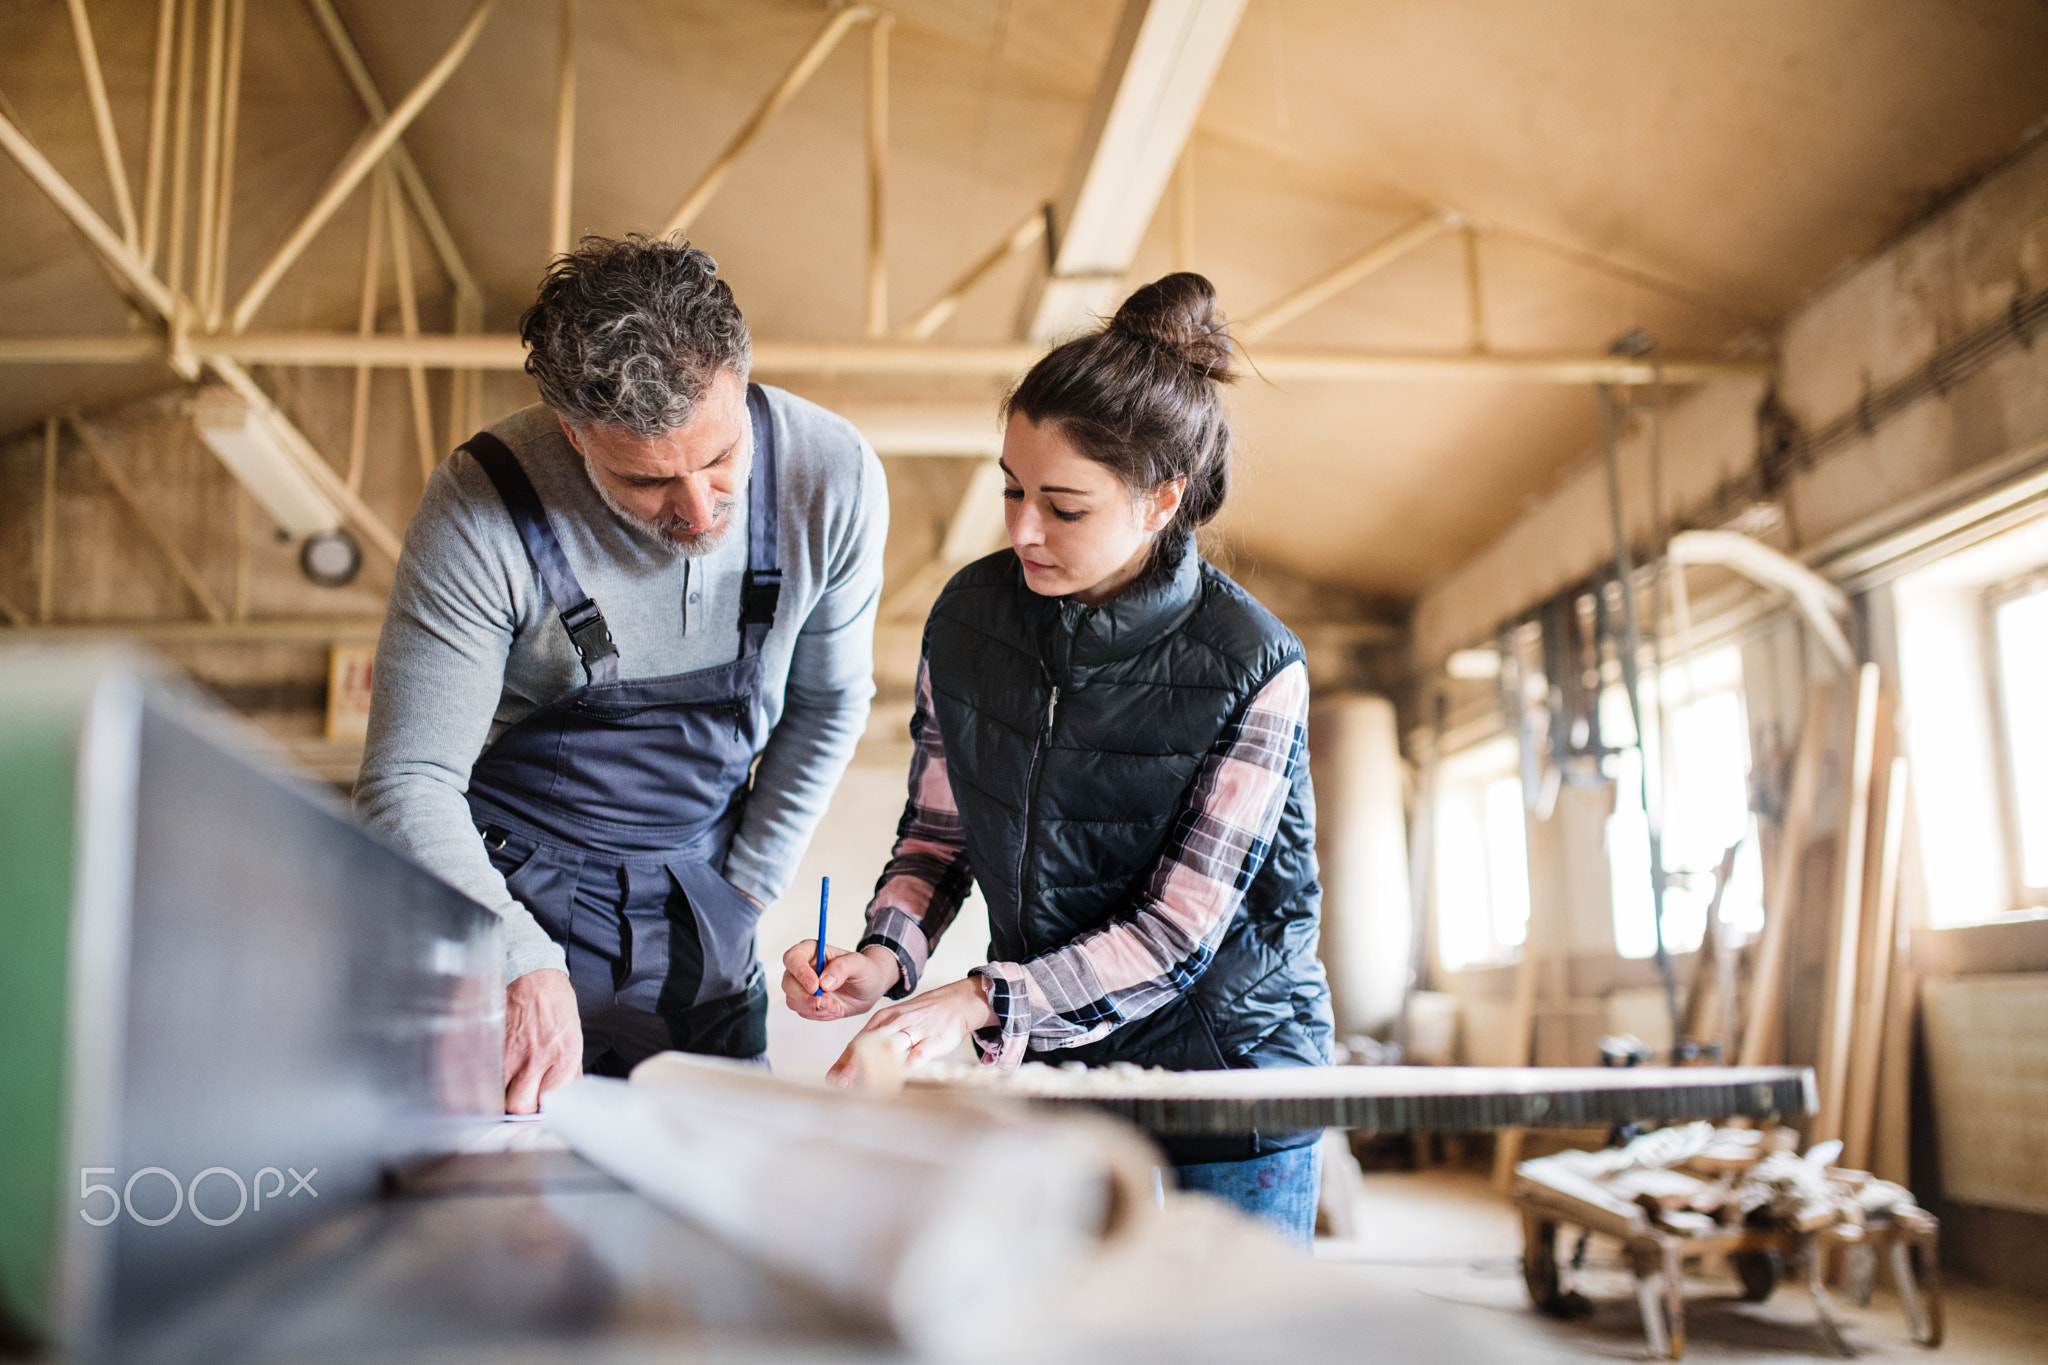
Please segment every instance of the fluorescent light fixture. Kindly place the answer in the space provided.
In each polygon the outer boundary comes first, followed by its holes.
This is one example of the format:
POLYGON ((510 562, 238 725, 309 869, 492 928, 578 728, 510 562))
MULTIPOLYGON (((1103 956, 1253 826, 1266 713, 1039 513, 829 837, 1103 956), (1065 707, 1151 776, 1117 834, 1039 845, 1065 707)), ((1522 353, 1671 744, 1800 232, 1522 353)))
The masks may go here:
POLYGON ((241 396, 224 385, 210 385, 200 391, 190 404, 192 422, 206 444, 278 526, 296 538, 338 529, 343 522, 339 511, 298 464, 283 441, 271 429, 260 412, 253 410, 241 396))
POLYGON ((1501 659, 1497 651, 1490 648, 1469 648, 1455 651, 1448 656, 1445 666, 1446 673, 1453 679, 1468 681, 1492 680, 1499 677, 1501 670, 1501 659))

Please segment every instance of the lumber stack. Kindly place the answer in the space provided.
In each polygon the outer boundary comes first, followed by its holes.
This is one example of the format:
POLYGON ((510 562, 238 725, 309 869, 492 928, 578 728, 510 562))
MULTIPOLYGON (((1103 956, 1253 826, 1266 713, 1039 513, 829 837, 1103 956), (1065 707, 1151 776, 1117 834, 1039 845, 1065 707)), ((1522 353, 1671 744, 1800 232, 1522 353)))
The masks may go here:
POLYGON ((1818 1325, 1837 1350, 1850 1355, 1825 1285, 1832 1255, 1846 1247, 1853 1260, 1856 1297, 1867 1304, 1879 1257, 1886 1261, 1913 1339, 1931 1347, 1942 1339, 1936 1223, 1901 1185, 1836 1165, 1842 1143, 1824 1142, 1799 1155, 1795 1130, 1719 1128, 1703 1122, 1651 1132, 1620 1148, 1562 1153, 1519 1163, 1513 1195, 1525 1229, 1524 1277, 1535 1307, 1557 1316, 1582 1316, 1591 1304, 1570 1285, 1569 1266, 1556 1252, 1557 1230, 1570 1225, 1619 1240, 1633 1268, 1649 1353, 1675 1359, 1685 1353, 1684 1288, 1687 1263, 1701 1257, 1724 1257, 1751 1301, 1770 1297, 1783 1270, 1803 1263, 1818 1325))
POLYGON ((1916 1224, 1927 1217, 1904 1187, 1861 1171, 1832 1165, 1842 1149, 1837 1142, 1819 1144, 1804 1155, 1797 1154, 1798 1134, 1787 1126, 1769 1130, 1722 1128, 1703 1122, 1648 1133, 1625 1146, 1593 1152, 1570 1151, 1520 1164, 1518 1178, 1590 1204, 1634 1227, 1637 1213, 1644 1225, 1687 1237, 1738 1226, 1807 1233, 1834 1227, 1858 1227, 1889 1220, 1916 1224))
POLYGON ((1864 664, 1856 677, 1842 767, 1841 818, 1834 834, 1836 857, 1825 894, 1798 894, 1828 737, 1834 721, 1833 688, 1823 680, 1812 687, 1783 815, 1739 1049, 1743 1065, 1763 1064, 1783 1057, 1786 972, 1794 922, 1804 917, 1825 945, 1823 999, 1815 1051, 1820 1104, 1809 1136, 1816 1141, 1842 1139, 1850 1168, 1874 1167, 1892 1179, 1903 1178, 1906 1162, 1904 1129, 1915 988, 1907 952, 1908 927, 1899 911, 1901 866, 1909 816, 1907 760, 1898 753, 1895 698, 1883 685, 1878 665, 1864 664))

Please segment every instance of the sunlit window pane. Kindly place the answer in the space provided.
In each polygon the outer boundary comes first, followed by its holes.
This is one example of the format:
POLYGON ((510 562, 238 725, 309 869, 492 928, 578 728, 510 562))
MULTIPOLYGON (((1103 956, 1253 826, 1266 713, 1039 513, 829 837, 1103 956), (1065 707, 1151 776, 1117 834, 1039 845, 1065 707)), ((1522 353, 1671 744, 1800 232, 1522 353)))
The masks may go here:
POLYGON ((1503 736, 1446 758, 1439 769, 1435 805, 1434 901, 1439 957, 1446 971, 1511 961, 1526 936, 1529 902, 1526 843, 1516 740, 1503 736))
POLYGON ((1647 824, 1640 798, 1640 756, 1633 748, 1610 757, 1607 770, 1616 784, 1615 806, 1606 826, 1606 850, 1610 876, 1613 925, 1617 952, 1624 958, 1644 958, 1653 955, 1656 939, 1653 896, 1649 875, 1647 824))
POLYGON ((2000 675, 2014 794, 2016 832, 2019 843, 2022 880, 2032 889, 2048 889, 2048 589, 2001 603, 1995 614, 2000 675))
POLYGON ((1485 789, 1486 850, 1492 931, 1495 943, 1506 946, 1523 944, 1530 912, 1524 805, 1521 782, 1514 776, 1497 779, 1485 789))
MULTIPOLYGON (((1667 718, 1671 751, 1670 789, 1663 793, 1661 852, 1667 877, 1663 926, 1666 946, 1672 952, 1691 952, 1700 945, 1720 863, 1730 844, 1742 843, 1722 906, 1723 922, 1750 933, 1762 924, 1760 864, 1748 801, 1749 751, 1747 721, 1739 689, 1724 687, 1675 705, 1667 718)), ((1655 952, 1656 932, 1646 817, 1642 807, 1641 758, 1633 748, 1610 757, 1606 769, 1616 783, 1615 808, 1606 830, 1616 950, 1624 957, 1643 958, 1655 952)), ((1603 728, 1613 744, 1634 734, 1625 691, 1611 686, 1601 698, 1603 728)), ((1739 663, 1732 650, 1701 657, 1692 674, 1739 681, 1739 663)), ((1655 738, 1655 680, 1646 677, 1642 700, 1652 720, 1650 762, 1660 764, 1655 738)), ((1666 669, 1677 699, 1685 697, 1686 668, 1666 669)), ((1653 791, 1663 776, 1652 772, 1653 791)))
POLYGON ((1434 896, 1440 953, 1444 966, 1450 971, 1490 961, 1494 956, 1490 930, 1490 906, 1483 815, 1469 789, 1447 782, 1440 791, 1436 812, 1437 826, 1434 837, 1436 857, 1434 896))

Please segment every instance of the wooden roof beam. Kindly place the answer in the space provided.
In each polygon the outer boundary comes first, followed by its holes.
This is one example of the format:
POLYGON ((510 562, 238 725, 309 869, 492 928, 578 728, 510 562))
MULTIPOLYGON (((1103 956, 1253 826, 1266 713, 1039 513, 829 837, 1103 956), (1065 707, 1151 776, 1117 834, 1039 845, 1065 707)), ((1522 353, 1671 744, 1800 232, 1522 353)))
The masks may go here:
MULTIPOLYGON (((1660 366, 1648 358, 1571 352, 1490 352, 1396 351, 1333 347, 1262 348, 1255 356, 1258 375, 1274 381, 1341 382, 1413 381, 1649 385, 1659 381, 1675 385, 1771 374, 1770 361, 1665 355, 1660 366)), ((350 331, 189 336, 183 343, 190 355, 211 364, 223 360, 250 364, 520 371, 526 354, 516 334, 422 334, 416 337, 350 331)), ((1030 342, 957 345, 892 342, 786 342, 755 340, 754 369, 766 374, 842 377, 866 375, 965 376, 1004 380, 1024 372, 1045 350, 1030 342)), ((107 336, 0 337, 0 363, 129 363, 161 357, 164 343, 149 337, 107 336)))
POLYGON ((1067 185, 1053 207, 1054 247, 1051 275, 1034 287, 1024 306, 1020 335, 1043 342, 1064 335, 1114 304, 1143 235, 1153 218, 1243 12, 1246 0, 1127 0, 1093 99, 1067 185))

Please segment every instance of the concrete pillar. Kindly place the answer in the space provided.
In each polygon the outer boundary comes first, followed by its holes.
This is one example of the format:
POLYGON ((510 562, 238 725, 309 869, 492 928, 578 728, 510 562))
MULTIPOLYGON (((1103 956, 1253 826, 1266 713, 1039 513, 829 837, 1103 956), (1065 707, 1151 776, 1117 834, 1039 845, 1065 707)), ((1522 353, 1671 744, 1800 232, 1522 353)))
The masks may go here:
POLYGON ((1407 984, 1413 936, 1402 773, 1394 706, 1376 695, 1341 694, 1317 700, 1310 713, 1309 747, 1317 801, 1317 845, 1324 891, 1321 956, 1329 973, 1339 1037, 1365 1032, 1382 1036, 1400 1013, 1407 984))

